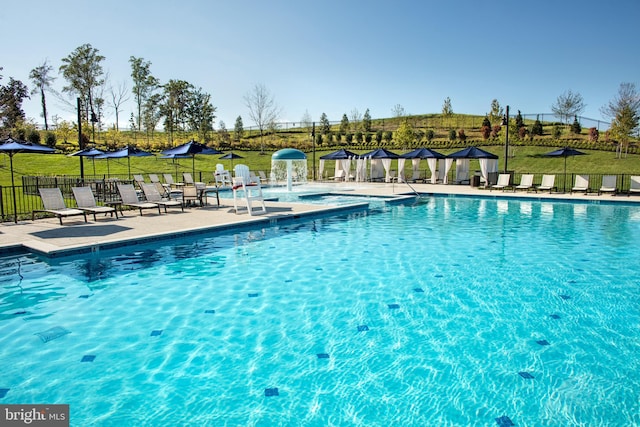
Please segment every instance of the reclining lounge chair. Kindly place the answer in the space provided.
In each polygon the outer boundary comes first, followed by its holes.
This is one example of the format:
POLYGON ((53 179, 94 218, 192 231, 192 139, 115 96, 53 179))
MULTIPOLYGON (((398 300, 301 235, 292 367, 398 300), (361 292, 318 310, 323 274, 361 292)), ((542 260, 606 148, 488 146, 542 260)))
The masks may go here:
POLYGON ((86 213, 85 211, 73 208, 68 208, 65 203, 60 189, 56 187, 57 188, 39 188, 39 192, 43 203, 44 209, 38 210, 34 210, 32 213, 32 220, 35 220, 35 212, 45 212, 50 213, 58 217, 61 226, 62 224, 62 217, 74 216, 79 215, 83 215, 85 223, 87 220, 86 213))

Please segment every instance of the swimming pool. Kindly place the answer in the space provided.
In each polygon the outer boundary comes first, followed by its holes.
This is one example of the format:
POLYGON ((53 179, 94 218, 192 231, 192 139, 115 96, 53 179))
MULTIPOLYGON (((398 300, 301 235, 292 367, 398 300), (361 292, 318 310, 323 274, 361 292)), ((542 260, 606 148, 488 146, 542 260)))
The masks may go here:
POLYGON ((69 403, 73 426, 205 425, 256 426, 510 425, 508 419, 519 426, 632 425, 640 424, 640 328, 639 275, 640 208, 632 206, 446 197, 433 197, 416 204, 386 205, 371 211, 309 220, 233 234, 210 234, 199 238, 102 252, 85 259, 74 257, 47 262, 28 254, 4 257, 1 268, 0 403, 69 403))

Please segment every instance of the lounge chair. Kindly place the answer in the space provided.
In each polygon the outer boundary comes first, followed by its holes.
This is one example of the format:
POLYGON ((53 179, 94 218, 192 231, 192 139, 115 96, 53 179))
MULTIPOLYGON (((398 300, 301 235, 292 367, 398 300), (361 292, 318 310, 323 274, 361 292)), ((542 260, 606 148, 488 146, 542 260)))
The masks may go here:
POLYGON ((93 214, 94 221, 97 221, 96 214, 99 213, 109 213, 113 216, 114 212, 117 220, 118 216, 118 212, 113 206, 101 206, 97 204, 91 187, 72 187, 72 190, 78 209, 93 214))
POLYGON ((555 175, 543 175, 541 184, 539 186, 535 187, 535 191, 546 191, 548 190, 551 194, 551 191, 557 189, 555 185, 555 175))
POLYGON ((598 191, 598 195, 606 192, 616 194, 617 192, 617 175, 604 175, 602 178, 602 185, 598 191))
POLYGON ((234 199, 234 207, 236 215, 240 209, 238 205, 238 200, 244 199, 249 215, 254 215, 254 213, 262 214, 267 212, 261 188, 260 179, 252 180, 248 166, 240 164, 235 166, 234 171, 233 185, 232 187, 234 199), (255 213, 253 203, 258 203, 261 210, 255 213), (238 194, 242 190, 242 195, 238 194))
POLYGON ((343 170, 339 170, 337 174, 332 177, 328 178, 331 179, 333 179, 335 181, 346 181, 346 172, 343 170))
POLYGON ((83 215, 85 222, 87 222, 86 212, 82 210, 73 208, 68 208, 65 203, 60 189, 56 187, 57 188, 39 188, 39 192, 43 203, 44 209, 38 210, 34 210, 32 213, 32 220, 35 220, 35 212, 44 212, 53 214, 58 217, 61 226, 62 224, 62 217, 83 215))
POLYGON ((182 202, 176 200, 164 199, 158 191, 156 186, 153 184, 143 183, 142 188, 147 202, 156 203, 164 208, 167 214, 167 207, 175 207, 179 206, 184 212, 184 207, 182 202))
POLYGON ((267 178, 266 173, 264 171, 260 170, 259 172, 258 170, 258 174, 261 180, 261 183, 267 183, 270 181, 267 178))
POLYGON ((223 164, 217 164, 216 169, 214 173, 214 181, 216 186, 224 187, 227 186, 231 187, 232 185, 231 179, 231 175, 229 171, 224 169, 223 164))
POLYGON ((533 189, 533 183, 534 175, 532 174, 522 174, 520 184, 514 187, 514 192, 517 190, 526 190, 527 192, 531 189, 533 189))
POLYGON ((571 193, 576 192, 581 192, 588 193, 589 185, 589 176, 587 175, 576 175, 574 185, 571 190, 571 193))
POLYGON ((628 196, 629 195, 633 193, 636 194, 640 194, 640 176, 630 176, 630 187, 628 192, 628 196))
POLYGON ((142 184, 145 183, 143 175, 138 174, 134 174, 133 176, 135 184, 137 184, 140 189, 142 189, 142 184))
POLYGON ((122 201, 122 205, 132 207, 139 209, 141 217, 143 213, 143 209, 150 209, 157 208, 160 216, 161 212, 160 206, 158 203, 150 202, 143 202, 139 201, 137 193, 134 188, 132 184, 118 184, 117 187, 122 201))
POLYGON ((507 188, 511 187, 510 182, 511 175, 509 174, 499 174, 497 183, 496 184, 491 186, 489 190, 496 189, 502 189, 503 191, 507 188))

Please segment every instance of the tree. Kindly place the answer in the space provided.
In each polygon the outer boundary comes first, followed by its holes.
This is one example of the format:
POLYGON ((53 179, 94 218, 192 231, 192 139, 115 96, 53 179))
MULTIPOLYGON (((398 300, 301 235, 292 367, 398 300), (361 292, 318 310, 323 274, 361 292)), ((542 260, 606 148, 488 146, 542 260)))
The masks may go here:
POLYGON ((42 116, 44 120, 44 124, 45 130, 48 130, 48 120, 46 104, 46 98, 45 91, 51 90, 51 86, 56 77, 49 76, 53 69, 45 60, 43 64, 31 70, 29 76, 32 82, 35 87, 31 92, 32 95, 40 94, 42 109, 42 116))
POLYGON ((307 109, 303 115, 301 119, 301 127, 309 128, 310 129, 312 125, 312 119, 307 109))
POLYGON ((199 139, 204 142, 208 142, 210 138, 210 134, 213 130, 216 109, 211 102, 211 95, 203 91, 202 88, 194 89, 192 86, 186 93, 186 98, 184 114, 185 116, 185 122, 190 132, 197 132, 199 139))
POLYGON ((339 129, 341 134, 345 134, 348 132, 349 128, 349 120, 346 114, 347 113, 343 114, 339 129))
POLYGON ((617 157, 621 157, 623 145, 627 155, 629 140, 632 135, 638 128, 640 120, 640 98, 634 83, 621 83, 618 92, 617 96, 606 105, 601 108, 601 112, 604 116, 612 119, 611 127, 610 131, 614 139, 618 141, 617 157))
POLYGON ((356 107, 350 112, 350 117, 354 133, 358 130, 359 124, 362 120, 362 116, 356 107))
POLYGON ((370 114, 370 110, 367 108, 364 114, 362 121, 362 127, 365 132, 371 132, 372 126, 372 119, 370 114))
POLYGON ((245 104, 249 110, 249 115, 259 129, 260 137, 261 154, 264 154, 264 145, 263 136, 265 128, 274 124, 278 119, 280 115, 280 109, 276 103, 274 97, 263 84, 256 84, 251 91, 244 96, 245 104))
POLYGON ((442 114, 443 118, 445 118, 449 120, 453 115, 453 110, 450 98, 448 97, 444 100, 442 108, 442 114))
POLYGON ((396 131, 396 142, 404 149, 412 144, 415 138, 415 134, 413 128, 406 118, 404 118, 396 131))
POLYGON ((397 118, 401 118, 406 116, 407 114, 403 106, 399 104, 397 104, 392 107, 392 111, 393 117, 397 118))
POLYGON ((504 111, 497 99, 493 99, 491 103, 491 108, 488 116, 490 121, 491 125, 495 125, 500 124, 504 114, 504 111))
POLYGON ((556 101, 551 107, 552 112, 558 116, 563 123, 568 123, 570 117, 580 114, 584 109, 586 105, 584 104, 582 96, 578 93, 573 93, 570 89, 559 96, 556 101))
POLYGON ((230 134, 226 128, 226 126, 223 120, 219 120, 219 128, 218 133, 220 137, 222 144, 222 145, 226 147, 230 145, 230 134))
POLYGON ((89 44, 85 44, 75 49, 70 55, 62 59, 63 65, 59 66, 59 70, 67 81, 67 86, 63 87, 63 91, 76 96, 80 98, 83 103, 84 108, 81 113, 86 121, 89 118, 91 113, 95 113, 94 104, 95 92, 104 82, 104 75, 101 63, 106 58, 100 54, 98 50, 94 48, 89 44))
POLYGON ((537 116, 535 121, 532 127, 531 134, 535 136, 536 135, 541 136, 543 133, 543 127, 541 121, 539 120, 539 116, 537 116))
POLYGON ((161 113, 164 118, 164 128, 168 138, 168 142, 172 145, 174 138, 174 132, 185 129, 185 115, 189 91, 194 87, 189 83, 182 80, 169 80, 169 82, 163 86, 164 92, 163 97, 163 101, 160 105, 160 109, 161 113))
POLYGON ((19 123, 25 121, 25 114, 22 108, 22 104, 24 99, 29 97, 28 87, 19 80, 15 80, 10 76, 8 84, 4 86, 0 86, 0 129, 4 130, 4 133, 9 133, 19 123))
POLYGON ((243 121, 241 116, 238 116, 235 122, 234 131, 234 138, 236 142, 240 142, 241 140, 244 136, 244 130, 243 121))
POLYGON ((331 126, 327 116, 324 112, 321 116, 320 119, 320 126, 321 134, 326 135, 330 133, 331 131, 331 126))
MULTIPOLYGON (((153 136, 154 131, 158 125, 162 117, 162 111, 163 95, 159 93, 155 93, 148 97, 143 106, 143 117, 142 115, 143 124, 148 140, 149 136, 153 136)), ((137 128, 137 124, 133 113, 132 111, 130 120, 131 128, 135 139, 136 138, 135 131, 137 128)))
POLYGON ((115 114, 115 130, 119 132, 119 113, 121 105, 129 99, 127 86, 125 82, 121 82, 116 89, 112 85, 109 89, 111 101, 111 106, 114 110, 115 114))
POLYGON ((147 100, 159 86, 159 80, 151 75, 150 69, 151 63, 142 59, 131 56, 129 60, 132 70, 131 75, 134 85, 132 90, 137 107, 137 118, 138 132, 141 128, 143 106, 147 100))
POLYGON ((572 125, 571 126, 571 132, 576 135, 578 135, 580 134, 582 129, 577 116, 574 116, 574 121, 572 125))

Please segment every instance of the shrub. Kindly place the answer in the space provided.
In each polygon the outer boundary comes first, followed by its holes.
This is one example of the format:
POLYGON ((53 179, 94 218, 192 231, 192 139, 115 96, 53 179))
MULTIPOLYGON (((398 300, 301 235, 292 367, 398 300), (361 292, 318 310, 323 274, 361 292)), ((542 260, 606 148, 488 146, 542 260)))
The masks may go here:
POLYGON ((362 132, 358 131, 355 134, 355 140, 357 144, 361 143, 363 139, 363 135, 362 132))
POLYGON ((558 138, 561 136, 562 132, 561 126, 557 124, 553 126, 553 132, 552 134, 554 138, 558 138))
POLYGON ((351 144, 353 141, 353 134, 349 133, 348 133, 345 135, 345 139, 347 144, 351 144))
POLYGON ((521 140, 523 140, 526 138, 528 131, 526 127, 524 126, 523 126, 518 129, 518 135, 521 140))
POLYGON ((367 143, 371 143, 372 142, 372 138, 373 138, 371 133, 367 132, 365 135, 365 140, 367 143))
POLYGON ((491 127, 489 126, 482 126, 480 130, 481 132, 482 137, 484 140, 488 140, 491 134, 491 127))
POLYGON ((596 127, 593 127, 589 128, 589 141, 592 142, 598 142, 599 136, 599 132, 596 127))
POLYGON ((465 142, 467 138, 467 137, 463 129, 460 129, 458 132, 458 138, 461 142, 465 142))
POLYGON ((492 138, 497 139, 499 136, 501 130, 501 126, 499 125, 495 125, 492 127, 491 136, 492 138))
POLYGON ((376 133, 376 138, 375 138, 377 143, 380 144, 382 142, 383 138, 383 132, 382 130, 378 130, 376 133))
POLYGON ((384 132, 383 138, 385 142, 390 143, 392 139, 393 136, 391 131, 388 131, 384 132))
POLYGON ((49 147, 55 147, 57 141, 55 133, 49 131, 46 133, 45 140, 45 144, 49 147))
POLYGON ((452 128, 449 132, 449 140, 451 141, 455 141, 456 139, 456 131, 453 129, 452 128))
POLYGON ((435 134, 434 130, 430 129, 426 131, 425 138, 426 138, 428 142, 430 142, 434 139, 435 135, 435 134))
POLYGON ((574 134, 579 135, 581 132, 581 126, 579 122, 578 121, 577 116, 574 116, 574 121, 571 127, 571 132, 574 134))
POLYGON ((538 118, 537 118, 535 122, 532 127, 531 132, 532 135, 537 135, 541 136, 543 133, 543 128, 542 124, 538 118))

